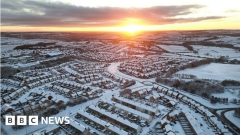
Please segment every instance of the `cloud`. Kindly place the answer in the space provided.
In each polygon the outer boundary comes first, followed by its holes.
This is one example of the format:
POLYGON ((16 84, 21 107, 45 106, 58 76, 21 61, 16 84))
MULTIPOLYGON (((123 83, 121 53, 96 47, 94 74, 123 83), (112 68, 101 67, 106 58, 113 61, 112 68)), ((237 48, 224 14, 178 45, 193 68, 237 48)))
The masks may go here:
POLYGON ((224 18, 221 16, 212 16, 193 18, 178 18, 179 15, 186 15, 191 14, 192 9, 197 10, 204 8, 204 6, 200 5, 192 5, 170 6, 158 6, 143 8, 132 8, 110 7, 89 7, 77 6, 65 3, 55 2, 34 1, 22 0, 15 1, 11 0, 1 1, 2 8, 1 9, 2 17, 1 15, 2 22, 1 26, 32 26, 55 27, 74 27, 97 26, 110 26, 119 24, 123 22, 128 18, 136 18, 150 24, 167 24, 176 23, 193 22, 207 20, 217 19, 224 18))
POLYGON ((240 10, 235 10, 231 9, 233 10, 228 10, 224 12, 231 13, 236 13, 240 12, 240 10))

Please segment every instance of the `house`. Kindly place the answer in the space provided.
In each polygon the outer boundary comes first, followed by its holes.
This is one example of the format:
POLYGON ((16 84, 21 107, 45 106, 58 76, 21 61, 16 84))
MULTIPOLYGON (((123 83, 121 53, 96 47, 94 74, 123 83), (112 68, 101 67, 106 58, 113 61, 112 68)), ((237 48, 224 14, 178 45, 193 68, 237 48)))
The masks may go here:
POLYGON ((140 111, 147 114, 152 115, 152 116, 157 114, 159 113, 159 109, 158 108, 150 107, 152 106, 147 106, 147 105, 136 102, 122 97, 116 96, 113 95, 112 98, 112 100, 118 103, 123 104, 131 105, 132 107, 136 108, 136 110, 140 111))
POLYGON ((126 119, 120 118, 122 117, 117 117, 117 115, 114 115, 110 112, 104 111, 106 110, 100 109, 100 108, 93 105, 90 105, 89 108, 90 109, 93 111, 97 112, 103 115, 109 119, 113 120, 126 127, 131 131, 136 134, 137 132, 138 134, 141 130, 141 127, 138 125, 129 121, 126 119))
POLYGON ((178 103, 173 100, 169 100, 171 101, 167 102, 167 106, 170 107, 175 107, 177 104, 178 103))
POLYGON ((177 97, 175 98, 177 99, 181 101, 182 101, 182 99, 184 96, 183 95, 178 93, 177 97))
POLYGON ((188 104, 190 100, 186 97, 184 96, 181 101, 187 104, 188 104))
POLYGON ((46 130, 44 130, 44 135, 50 135, 57 134, 58 133, 60 129, 58 125, 54 124, 55 125, 47 126, 46 130))
POLYGON ((165 118, 163 118, 163 120, 162 118, 160 122, 161 128, 164 128, 165 126, 166 125, 171 122, 169 121, 165 118))
POLYGON ((4 97, 1 99, 5 102, 3 103, 10 103, 11 102, 11 98, 9 97, 4 97))
POLYGON ((77 99, 78 95, 77 93, 74 93, 70 95, 70 97, 75 99, 76 97, 77 99))
POLYGON ((205 114, 203 113, 207 110, 202 106, 199 106, 195 109, 198 109, 196 110, 202 114, 205 114))
POLYGON ((26 105, 23 109, 24 115, 31 115, 35 112, 34 111, 30 105, 26 105))
POLYGON ((158 101, 161 97, 158 95, 154 95, 150 96, 150 99, 148 99, 152 102, 154 102, 158 101))
POLYGON ((174 92, 169 90, 167 93, 168 96, 172 97, 172 93, 174 92))
POLYGON ((168 132, 173 132, 172 126, 170 124, 166 124, 168 125, 165 125, 164 130, 165 130, 165 134, 170 133, 168 132))
POLYGON ((162 93, 157 94, 159 95, 159 99, 163 99, 164 98, 164 94, 162 93))
POLYGON ((173 92, 171 96, 176 99, 177 99, 177 98, 179 94, 180 93, 174 92, 173 92))
POLYGON ((187 111, 183 110, 182 111, 181 113, 185 114, 184 115, 184 116, 191 127, 191 128, 194 132, 195 134, 200 135, 206 135, 202 129, 201 128, 201 127, 196 120, 194 116, 190 115, 192 114, 187 111))
POLYGON ((171 112, 172 113, 167 114, 167 120, 172 121, 176 121, 177 119, 177 117, 181 111, 179 110, 175 110, 171 112))
POLYGON ((136 96, 139 97, 144 97, 144 95, 148 93, 147 92, 144 88, 144 90, 140 90, 135 92, 136 96))
POLYGON ((62 104, 63 102, 64 104, 64 101, 58 98, 54 97, 50 100, 52 101, 58 105, 62 104))
POLYGON ((150 123, 152 120, 152 116, 148 114, 146 114, 137 110, 131 108, 121 104, 111 101, 103 101, 103 103, 108 103, 115 107, 116 108, 117 108, 124 111, 128 113, 130 113, 137 116, 138 117, 142 120, 144 120, 148 123, 150 123))
POLYGON ((13 112, 13 110, 12 106, 8 104, 5 104, 1 106, 1 112, 7 113, 12 112, 13 112))
POLYGON ((168 92, 168 89, 164 88, 161 90, 161 93, 165 94, 166 96, 168 92))
POLYGON ((16 99, 20 96, 18 92, 17 93, 16 91, 12 93, 8 96, 12 99, 10 100, 15 100, 16 99))

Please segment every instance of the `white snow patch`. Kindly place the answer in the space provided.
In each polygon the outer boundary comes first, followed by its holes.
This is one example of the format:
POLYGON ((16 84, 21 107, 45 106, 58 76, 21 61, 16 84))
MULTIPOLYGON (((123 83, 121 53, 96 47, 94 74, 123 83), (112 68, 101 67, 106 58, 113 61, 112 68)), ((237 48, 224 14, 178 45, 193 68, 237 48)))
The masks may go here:
POLYGON ((229 111, 224 114, 226 118, 234 124, 239 128, 240 128, 240 123, 239 125, 240 121, 240 118, 236 117, 233 116, 234 112, 235 111, 229 111))
POLYGON ((178 72, 175 74, 190 74, 198 76, 196 77, 198 78, 207 79, 222 80, 229 79, 236 80, 240 80, 240 67, 239 65, 225 64, 213 63, 209 63, 211 64, 201 66, 194 68, 186 69, 178 72))

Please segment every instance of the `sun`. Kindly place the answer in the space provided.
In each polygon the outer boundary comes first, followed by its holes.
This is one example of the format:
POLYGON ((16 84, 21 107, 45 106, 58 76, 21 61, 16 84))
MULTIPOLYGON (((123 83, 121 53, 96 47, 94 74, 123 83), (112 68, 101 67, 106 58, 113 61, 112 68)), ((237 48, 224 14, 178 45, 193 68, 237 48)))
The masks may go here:
POLYGON ((133 23, 129 24, 125 26, 124 26, 122 30, 129 33, 135 33, 142 30, 141 26, 133 23))

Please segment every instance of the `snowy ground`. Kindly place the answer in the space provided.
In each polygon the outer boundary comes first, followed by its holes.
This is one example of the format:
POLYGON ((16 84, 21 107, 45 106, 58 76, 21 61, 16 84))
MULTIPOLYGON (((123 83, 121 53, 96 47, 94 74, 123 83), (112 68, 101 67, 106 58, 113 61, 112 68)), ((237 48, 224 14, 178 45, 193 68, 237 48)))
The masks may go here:
POLYGON ((19 45, 1 45, 1 52, 5 52, 11 50, 12 50, 17 46, 19 45))
POLYGON ((173 58, 180 58, 189 59, 193 59, 200 60, 204 58, 201 58, 193 56, 187 56, 183 55, 179 54, 181 55, 174 53, 175 54, 171 53, 164 53, 160 56, 162 57, 173 58))
POLYGON ((228 56, 230 60, 231 59, 240 58, 240 54, 239 51, 229 48, 219 47, 213 47, 197 45, 192 45, 193 49, 199 52, 197 54, 190 52, 192 53, 180 53, 184 55, 196 56, 212 58, 219 58, 221 56, 228 56))
POLYGON ((230 91, 227 89, 222 93, 217 93, 211 94, 215 97, 224 97, 222 98, 227 97, 229 99, 235 99, 233 98, 239 99, 238 95, 236 94, 238 94, 238 90, 233 91, 235 92, 230 91))
POLYGON ((236 117, 233 116, 234 112, 235 111, 229 111, 224 114, 226 118, 234 124, 239 128, 240 128, 240 118, 236 117))
POLYGON ((221 103, 212 104, 211 105, 210 100, 205 99, 199 96, 188 93, 189 92, 180 91, 181 94, 182 92, 182 94, 187 96, 196 101, 210 108, 216 109, 220 109, 229 108, 239 107, 239 105, 233 104, 232 103, 226 104, 219 104, 221 103))
POLYGON ((221 115, 221 112, 225 111, 223 110, 218 110, 217 113, 219 115, 221 115))
POLYGON ((1 44, 8 45, 16 45, 31 44, 35 44, 41 42, 57 42, 58 40, 42 39, 31 39, 15 38, 5 37, 1 37, 1 44))
POLYGON ((208 41, 215 42, 219 42, 220 41, 225 43, 232 44, 235 46, 239 46, 240 45, 240 41, 239 37, 235 36, 237 37, 225 36, 217 36, 220 38, 211 40, 208 41))
POLYGON ((213 63, 205 65, 199 67, 187 69, 178 72, 175 74, 190 74, 195 75, 200 79, 206 79, 223 80, 227 79, 238 80, 239 82, 240 78, 240 66, 238 65, 226 64, 213 63))
POLYGON ((171 45, 156 45, 164 49, 165 50, 167 50, 169 52, 190 52, 188 49, 183 46, 171 45))

